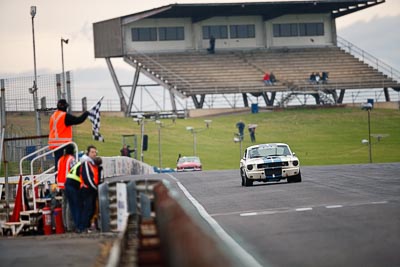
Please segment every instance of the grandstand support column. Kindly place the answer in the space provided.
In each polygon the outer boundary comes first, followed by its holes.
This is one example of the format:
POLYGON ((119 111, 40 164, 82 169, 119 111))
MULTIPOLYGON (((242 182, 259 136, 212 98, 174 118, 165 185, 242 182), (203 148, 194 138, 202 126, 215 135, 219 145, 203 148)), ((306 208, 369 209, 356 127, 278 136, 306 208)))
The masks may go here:
POLYGON ((137 66, 135 69, 135 74, 134 79, 132 85, 131 92, 129 98, 128 106, 126 111, 125 112, 125 116, 128 117, 132 109, 133 104, 136 91, 139 78, 141 69, 142 68, 141 66, 137 66))
POLYGON ((272 106, 274 105, 274 101, 276 96, 276 92, 271 92, 271 98, 269 98, 267 92, 263 92, 262 95, 267 106, 272 106))
POLYGON ((177 111, 176 104, 175 93, 174 95, 173 89, 172 91, 170 87, 168 90, 169 90, 171 103, 172 108, 173 112, 176 112, 177 111))
POLYGON ((320 99, 320 95, 317 93, 313 94, 311 94, 315 99, 317 105, 320 105, 321 103, 320 99))
POLYGON ((332 95, 335 105, 336 104, 338 100, 338 96, 336 90, 327 90, 326 93, 328 93, 332 95))
POLYGON ((123 95, 122 89, 120 85, 117 77, 115 72, 111 61, 109 57, 106 57, 105 59, 109 70, 111 75, 116 89, 119 97, 120 99, 121 111, 125 113, 127 112, 127 105, 125 99, 123 95))
POLYGON ((344 89, 340 89, 339 99, 338 97, 337 102, 338 104, 342 104, 344 96, 346 90, 344 89))
POLYGON ((386 87, 382 90, 384 90, 384 93, 386 102, 390 102, 390 95, 387 87, 386 87))
POLYGON ((200 97, 200 101, 198 100, 196 95, 192 95, 192 99, 194 104, 196 108, 197 109, 201 109, 203 106, 205 98, 205 94, 201 94, 200 97))
POLYGON ((249 107, 249 105, 247 95, 246 93, 242 93, 244 105, 244 107, 249 107))

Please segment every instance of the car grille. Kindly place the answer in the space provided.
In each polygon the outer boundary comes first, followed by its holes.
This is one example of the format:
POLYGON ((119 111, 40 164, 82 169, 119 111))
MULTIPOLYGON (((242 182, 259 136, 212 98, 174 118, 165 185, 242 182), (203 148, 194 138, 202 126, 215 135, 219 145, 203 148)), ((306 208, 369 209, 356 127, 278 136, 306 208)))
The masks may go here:
POLYGON ((269 177, 272 176, 281 176, 282 174, 282 169, 280 168, 276 168, 274 169, 265 169, 265 176, 269 177))
POLYGON ((269 162, 271 163, 266 163, 258 164, 257 167, 259 169, 273 168, 287 166, 289 165, 288 162, 269 162))

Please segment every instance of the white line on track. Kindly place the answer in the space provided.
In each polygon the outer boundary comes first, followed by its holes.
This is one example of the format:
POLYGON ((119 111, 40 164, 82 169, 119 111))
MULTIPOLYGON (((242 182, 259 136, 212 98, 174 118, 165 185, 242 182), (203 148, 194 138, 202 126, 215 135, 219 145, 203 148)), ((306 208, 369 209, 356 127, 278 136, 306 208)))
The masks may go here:
POLYGON ((262 265, 251 255, 245 250, 228 234, 225 231, 217 222, 216 220, 209 215, 205 209, 189 192, 177 178, 172 175, 167 173, 167 175, 173 179, 186 196, 192 203, 197 209, 199 213, 208 223, 212 227, 216 233, 234 252, 232 252, 242 259, 247 263, 246 266, 262 267, 262 265))
POLYGON ((239 215, 241 216, 254 216, 259 214, 256 212, 252 212, 250 213, 243 213, 239 215))
POLYGON ((342 205, 328 205, 330 206, 326 206, 326 208, 331 209, 337 208, 341 208, 344 206, 342 205))
POLYGON ((302 211, 309 211, 313 209, 314 208, 308 207, 304 207, 306 208, 298 208, 294 210, 299 211, 301 212, 302 211))

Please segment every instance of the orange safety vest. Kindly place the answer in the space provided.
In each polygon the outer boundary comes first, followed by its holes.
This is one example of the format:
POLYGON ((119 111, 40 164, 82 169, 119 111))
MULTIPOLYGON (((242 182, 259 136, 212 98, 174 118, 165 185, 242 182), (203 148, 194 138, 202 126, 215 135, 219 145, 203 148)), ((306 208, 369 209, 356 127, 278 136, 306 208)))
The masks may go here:
POLYGON ((72 126, 66 126, 65 123, 66 112, 58 110, 56 110, 52 115, 49 122, 49 131, 50 129, 48 143, 50 147, 50 149, 54 149, 61 145, 72 141, 72 126))
MULTIPOLYGON (((93 164, 89 162, 84 162, 87 164, 82 164, 82 169, 84 166, 88 166, 92 172, 93 176, 93 180, 95 184, 93 185, 97 186, 99 182, 99 173, 98 166, 94 165, 93 164)), ((81 170, 80 176, 81 180, 81 188, 83 187, 88 188, 89 186, 85 184, 84 179, 83 181, 82 175, 83 171, 87 171, 89 170, 81 170)), ((88 177, 89 182, 90 182, 90 178, 88 177)), ((86 173, 89 174, 88 172, 86 173)))
POLYGON ((57 184, 60 189, 64 189, 67 175, 69 172, 71 168, 71 164, 74 160, 75 159, 72 155, 66 154, 59 159, 58 164, 57 184))

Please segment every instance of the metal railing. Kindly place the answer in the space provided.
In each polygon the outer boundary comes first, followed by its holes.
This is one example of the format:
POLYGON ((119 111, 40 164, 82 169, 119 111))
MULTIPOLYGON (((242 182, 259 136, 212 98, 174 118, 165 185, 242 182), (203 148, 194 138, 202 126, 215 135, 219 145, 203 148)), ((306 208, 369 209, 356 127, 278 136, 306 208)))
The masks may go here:
POLYGON ((380 60, 376 57, 367 52, 350 42, 339 36, 337 36, 337 45, 341 48, 347 52, 360 59, 364 62, 371 66, 375 68, 379 71, 387 75, 392 79, 398 82, 400 82, 400 71, 394 68, 388 64, 380 60))
MULTIPOLYGON (((26 187, 29 185, 31 186, 33 199, 34 210, 36 210, 36 198, 35 189, 40 183, 44 182, 53 177, 57 174, 57 172, 49 173, 51 171, 56 167, 53 166, 43 172, 36 177, 33 172, 33 165, 36 160, 44 158, 48 155, 53 153, 58 150, 63 149, 69 145, 73 145, 75 148, 75 158, 78 159, 78 147, 76 143, 72 142, 68 142, 60 146, 53 150, 50 150, 48 145, 31 153, 22 158, 21 158, 19 166, 20 168, 20 176, 23 177, 23 161, 32 157, 33 156, 38 155, 32 159, 30 163, 31 169, 29 177, 29 183, 22 186, 26 187), (36 178, 39 180, 35 183, 36 178), (45 178, 38 179, 43 176, 45 178), (43 152, 47 150, 47 152, 43 152)), ((24 195, 23 193, 22 196, 23 210, 25 211, 24 195)))
MULTIPOLYGON (((159 67, 162 71, 160 74, 167 73, 165 74, 170 75, 174 78, 178 80, 183 83, 186 87, 186 88, 190 88, 192 87, 190 82, 189 82, 177 74, 173 72, 167 68, 162 65, 154 59, 151 57, 147 55, 136 50, 134 50, 134 54, 129 54, 128 57, 130 59, 135 56, 135 54, 139 55, 141 57, 145 58, 146 60, 159 67)), ((139 64, 140 63, 142 67, 144 67, 146 71, 150 72, 150 74, 152 70, 150 69, 148 70, 145 65, 145 62, 138 62, 140 61, 136 62, 139 64)), ((155 75, 159 73, 154 73, 155 75)))

